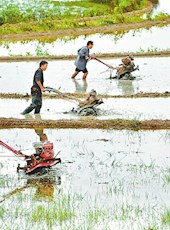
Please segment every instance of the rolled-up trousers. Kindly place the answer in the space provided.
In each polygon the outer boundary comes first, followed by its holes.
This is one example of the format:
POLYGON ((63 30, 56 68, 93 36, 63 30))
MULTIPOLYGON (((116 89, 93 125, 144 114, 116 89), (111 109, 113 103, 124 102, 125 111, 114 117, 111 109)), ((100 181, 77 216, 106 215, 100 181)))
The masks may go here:
POLYGON ((24 110, 22 114, 26 114, 29 113, 34 110, 35 115, 36 114, 40 113, 40 112, 42 105, 42 95, 40 94, 34 94, 36 95, 32 95, 32 102, 29 107, 28 107, 24 110))

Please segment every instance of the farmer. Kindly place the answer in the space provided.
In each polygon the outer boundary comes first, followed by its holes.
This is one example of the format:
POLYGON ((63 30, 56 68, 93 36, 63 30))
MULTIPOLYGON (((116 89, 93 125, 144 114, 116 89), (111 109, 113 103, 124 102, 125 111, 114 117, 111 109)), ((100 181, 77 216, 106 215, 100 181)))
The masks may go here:
POLYGON ((43 86, 44 79, 43 76, 43 71, 45 71, 47 69, 48 63, 47 61, 41 61, 39 65, 39 67, 36 71, 34 75, 33 82, 33 86, 31 88, 32 104, 31 102, 30 106, 25 109, 21 114, 23 114, 24 115, 29 113, 34 110, 35 115, 36 114, 39 114, 42 106, 42 92, 46 91, 45 90, 43 86))
POLYGON ((89 52, 89 50, 93 48, 93 43, 92 41, 88 41, 86 46, 83 47, 78 50, 78 55, 76 60, 75 63, 76 68, 75 71, 71 77, 73 80, 77 75, 78 73, 82 71, 84 73, 83 76, 83 80, 85 80, 88 74, 88 71, 86 67, 87 63, 87 61, 92 60, 90 59, 94 59, 94 57, 90 57, 89 52))

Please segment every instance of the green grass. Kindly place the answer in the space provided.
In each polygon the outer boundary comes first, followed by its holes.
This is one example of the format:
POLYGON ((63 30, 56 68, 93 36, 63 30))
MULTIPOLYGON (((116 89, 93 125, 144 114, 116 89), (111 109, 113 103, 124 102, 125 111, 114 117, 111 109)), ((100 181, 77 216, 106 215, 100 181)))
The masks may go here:
POLYGON ((0 219, 2 219, 4 215, 5 211, 3 207, 0 207, 0 219))
POLYGON ((34 209, 32 214, 31 215, 31 220, 34 222, 40 222, 45 221, 49 227, 50 226, 51 226, 57 221, 61 223, 68 220, 75 216, 74 211, 70 204, 71 204, 70 196, 69 195, 67 196, 60 197, 61 199, 60 201, 60 199, 56 202, 51 202, 50 205, 47 206, 43 205, 39 205, 34 209))
POLYGON ((162 176, 163 181, 167 184, 170 184, 170 168, 167 168, 164 172, 164 174, 162 176))
POLYGON ((98 16, 106 14, 108 14, 110 8, 108 4, 95 3, 91 1, 85 0, 87 1, 77 1, 63 2, 59 2, 59 1, 54 3, 55 6, 62 7, 60 6, 65 7, 65 9, 63 13, 63 16, 69 16, 73 15, 79 18, 80 16, 83 17, 89 17, 98 16))
POLYGON ((162 224, 166 225, 170 225, 170 210, 166 210, 166 211, 162 216, 162 224))
POLYGON ((156 15, 155 16, 153 19, 154 20, 165 20, 170 17, 170 15, 165 13, 161 13, 163 12, 160 13, 156 15))
MULTIPOLYGON (((144 19, 138 16, 128 17, 126 17, 120 14, 116 14, 114 15, 107 15, 107 18, 102 18, 91 20, 83 20, 79 21, 73 18, 64 18, 60 21, 61 20, 45 20, 32 23, 24 22, 22 22, 18 24, 6 24, 0 27, 0 34, 2 35, 15 34, 21 34, 27 32, 35 32, 54 31, 65 30, 69 29, 84 28, 93 28, 95 27, 109 25, 123 23, 131 23, 131 24, 140 22, 145 21, 148 19, 144 19)), ((162 22, 167 18, 170 18, 169 14, 168 16, 164 17, 161 18, 162 22)), ((153 21, 157 19, 155 18, 154 17, 153 21)), ((76 35, 76 30, 75 32, 75 37, 76 35)))
POLYGON ((108 25, 123 23, 134 23, 141 22, 147 20, 164 20, 170 17, 168 14, 161 13, 157 15, 153 18, 150 17, 145 19, 139 16, 135 16, 127 17, 123 14, 124 12, 142 8, 146 6, 146 1, 144 0, 139 3, 137 0, 129 1, 121 0, 119 6, 117 5, 116 1, 111 2, 109 1, 105 1, 102 4, 97 1, 92 1, 88 0, 84 1, 66 2, 60 2, 60 1, 53 3, 52 4, 50 0, 46 0, 43 5, 40 0, 36 1, 36 4, 32 2, 24 5, 25 8, 21 10, 21 6, 14 1, 13 4, 9 5, 7 0, 5 0, 2 6, 0 6, 4 11, 0 10, 0 24, 2 25, 0 28, 0 35, 15 34, 21 34, 27 32, 35 32, 54 31, 71 29, 82 28, 90 28, 108 25), (94 16, 107 16, 102 18, 94 18, 94 16), (61 7, 65 7, 63 11, 61 7), (89 19, 83 17, 91 17, 89 19), (54 7, 50 7, 53 5, 54 3, 54 7), (81 15, 81 21, 79 19, 81 15), (76 11, 72 9, 77 9, 76 11))
POLYGON ((163 179, 164 179, 165 182, 169 184, 170 182, 170 175, 165 175, 163 179))
POLYGON ((95 224, 98 223, 98 222, 100 219, 105 217, 106 215, 106 211, 101 209, 95 208, 94 209, 89 211, 87 215, 88 222, 95 224))
MULTIPOLYGON (((110 2, 103 3, 89 0, 84 1, 66 2, 57 2, 53 3, 49 0, 44 1, 43 3, 39 0, 35 2, 31 0, 30 4, 25 3, 23 6, 14 2, 8 5, 8 0, 4 0, 3 5, 0 4, 0 8, 3 8, 0 11, 0 25, 1 23, 0 32, 2 34, 13 34, 27 32, 39 32, 53 30, 60 30, 78 28, 87 27, 85 28, 91 27, 124 22, 127 20, 122 15, 123 10, 121 10, 121 7, 125 8, 131 6, 133 11, 134 10, 145 6, 144 5, 145 0, 142 0, 143 4, 135 2, 138 0, 134 0, 132 4, 128 1, 128 5, 125 0, 121 0, 118 8, 110 2), (105 19, 88 21, 89 20, 80 21, 79 18, 86 17, 102 16, 105 15, 109 18, 105 19), (139 7, 138 7, 138 3, 141 6, 139 7), (77 11, 73 10, 77 8, 77 11)), ((131 22, 137 21, 140 19, 138 18, 131 19, 131 22)))
POLYGON ((142 229, 144 230, 159 230, 157 229, 159 228, 154 225, 147 228, 142 229))

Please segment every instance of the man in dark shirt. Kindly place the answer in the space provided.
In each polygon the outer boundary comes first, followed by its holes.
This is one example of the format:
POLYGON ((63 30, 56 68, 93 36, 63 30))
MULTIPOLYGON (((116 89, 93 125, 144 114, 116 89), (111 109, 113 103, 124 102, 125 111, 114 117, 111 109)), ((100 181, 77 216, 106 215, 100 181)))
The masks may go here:
POLYGON ((47 61, 41 61, 40 64, 39 68, 36 71, 34 75, 33 82, 33 87, 32 85, 31 90, 32 102, 29 107, 28 107, 21 113, 24 115, 30 113, 33 109, 35 114, 41 113, 40 112, 42 105, 42 92, 46 91, 45 90, 43 86, 44 79, 43 76, 43 71, 45 71, 47 69, 48 63, 47 61))

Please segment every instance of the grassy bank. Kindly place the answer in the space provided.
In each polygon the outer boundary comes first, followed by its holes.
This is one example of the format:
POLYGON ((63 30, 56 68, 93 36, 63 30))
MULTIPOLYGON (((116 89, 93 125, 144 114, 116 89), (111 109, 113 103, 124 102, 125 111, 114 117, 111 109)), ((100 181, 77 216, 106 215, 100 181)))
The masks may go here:
POLYGON ((112 129, 121 130, 125 129, 130 130, 157 130, 166 129, 166 130, 170 129, 170 120, 148 120, 144 121, 132 120, 114 119, 110 120, 99 120, 87 117, 85 119, 73 120, 44 120, 24 119, 4 118, 0 118, 0 128, 2 129, 11 128, 56 128, 61 129, 70 128, 83 129, 81 128, 96 129, 112 129))
MULTIPOLYGON (((42 59, 55 60, 75 60, 76 56, 77 55, 50 55, 48 52, 44 53, 43 54, 43 50, 40 49, 36 56, 32 56, 29 54, 28 54, 25 56, 20 54, 16 55, 5 56, 1 56, 0 59, 1 62, 7 62, 32 61, 41 61, 42 59)), ((149 49, 148 51, 140 50, 135 52, 131 52, 131 56, 132 55, 135 57, 169 57, 170 55, 170 49, 162 50, 156 48, 154 49, 149 49)), ((116 58, 121 58, 127 55, 129 55, 129 53, 125 52, 119 52, 117 53, 95 53, 95 55, 99 58, 105 59, 116 58)))
POLYGON ((72 1, 57 1, 47 0, 43 1, 39 0, 33 1, 35 0, 23 1, 14 0, 12 1, 4 0, 3 3, 0 3, 0 25, 10 24, 25 22, 38 22, 46 20, 52 21, 50 20, 58 19, 62 20, 66 18, 74 18, 91 17, 104 15, 111 14, 120 14, 136 10, 142 9, 147 6, 146 0, 132 0, 134 1, 129 0, 123 1, 125 0, 118 0, 120 1, 114 0, 94 0, 72 1))
POLYGON ((18 41, 38 40, 42 42, 52 42, 59 38, 68 37, 67 39, 79 36, 80 35, 86 35, 98 33, 106 33, 119 34, 123 33, 132 29, 146 28, 150 28, 153 26, 157 26, 161 27, 170 24, 170 18, 169 14, 165 19, 158 20, 144 19, 138 18, 140 19, 132 22, 132 18, 126 20, 131 20, 127 23, 125 19, 124 23, 101 23, 101 18, 98 25, 96 21, 82 22, 76 22, 72 21, 71 24, 67 23, 67 19, 60 24, 55 22, 54 24, 54 28, 49 29, 48 25, 51 25, 52 22, 44 22, 34 26, 30 26, 29 24, 22 24, 22 23, 15 25, 9 25, 5 27, 0 27, 0 34, 1 41, 18 41), (42 28, 45 24, 46 29, 42 28), (63 28, 62 23, 65 23, 63 28), (26 28, 23 31, 22 28, 26 28))
MULTIPOLYGON (((31 33, 34 38, 39 35, 33 33, 45 33, 38 36, 47 36, 50 35, 44 32, 52 32, 50 36, 55 36, 56 31, 59 37, 69 34, 74 35, 94 33, 94 27, 99 32, 103 30, 103 32, 109 32, 113 31, 113 27, 108 31, 109 27, 121 24, 125 24, 123 30, 133 28, 133 24, 140 23, 139 27, 135 25, 135 28, 143 27, 141 23, 152 22, 151 26, 158 21, 163 23, 164 25, 166 20, 170 19, 169 15, 161 13, 153 17, 151 17, 150 13, 152 9, 152 4, 148 3, 144 0, 139 2, 140 1, 131 1, 131 5, 128 1, 121 0, 118 7, 117 1, 101 3, 95 3, 91 1, 65 2, 55 2, 55 4, 48 1, 42 6, 39 0, 35 7, 33 4, 31 9, 31 5, 25 5, 25 11, 21 10, 19 4, 18 6, 14 4, 5 7, 4 4, 2 9, 4 10, 5 14, 0 13, 0 22, 1 26, 0 29, 1 39, 6 39, 5 35, 14 35, 14 40, 17 34, 26 34, 27 39, 29 39, 31 33), (142 17, 143 13, 148 15, 146 17, 142 17), (73 8, 76 9, 82 9, 74 12, 73 8), (32 8, 36 9, 33 15, 32 8), (90 28, 93 31, 89 31, 90 28)), ((116 32, 122 29, 120 28, 116 28, 116 32)), ((144 27, 148 27, 145 24, 144 27)))
MULTIPOLYGON (((99 97, 104 98, 161 98, 170 97, 170 92, 158 93, 160 92, 148 93, 141 93, 143 92, 131 95, 112 95, 102 94, 98 94, 99 97)), ((87 98, 87 93, 63 93, 59 94, 43 94, 43 97, 49 99, 47 98, 54 99, 58 99, 68 97, 77 99, 82 98, 87 98)), ((0 98, 13 99, 27 99, 31 98, 31 95, 27 94, 23 95, 24 94, 10 93, 0 93, 0 98)))

